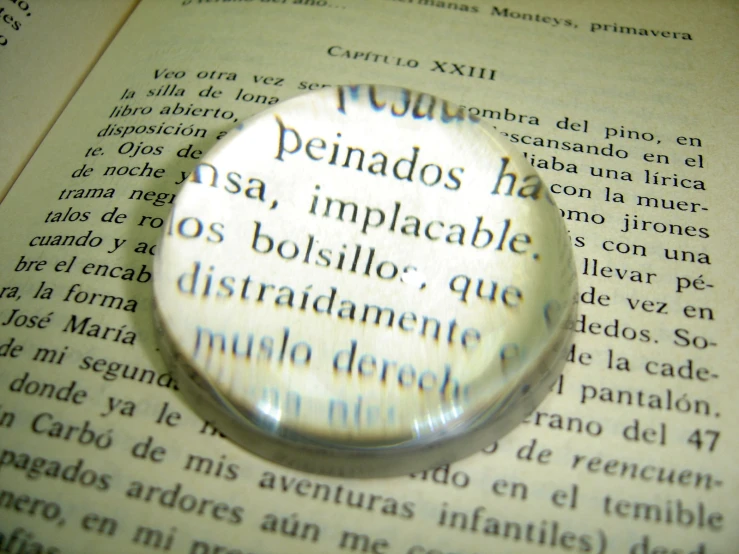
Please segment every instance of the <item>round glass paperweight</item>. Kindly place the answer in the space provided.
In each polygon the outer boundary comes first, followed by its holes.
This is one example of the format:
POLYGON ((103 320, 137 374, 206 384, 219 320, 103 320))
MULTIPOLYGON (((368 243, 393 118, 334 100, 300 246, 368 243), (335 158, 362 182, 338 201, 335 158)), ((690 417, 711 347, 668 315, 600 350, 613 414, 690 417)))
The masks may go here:
POLYGON ((559 211, 540 177, 500 134, 461 107, 429 94, 390 86, 356 85, 327 88, 282 102, 239 124, 203 157, 179 190, 156 255, 154 283, 155 312, 164 352, 189 403, 233 441, 264 458, 298 469, 333 475, 370 477, 405 474, 455 461, 489 445, 518 424, 543 399, 561 371, 574 317, 577 287, 571 246, 559 211))

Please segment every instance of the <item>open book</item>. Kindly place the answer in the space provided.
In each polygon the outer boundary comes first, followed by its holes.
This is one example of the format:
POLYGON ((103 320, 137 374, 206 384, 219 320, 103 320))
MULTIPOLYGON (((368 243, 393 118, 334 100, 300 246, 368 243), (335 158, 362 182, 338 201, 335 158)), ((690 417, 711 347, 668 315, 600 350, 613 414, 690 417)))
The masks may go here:
POLYGON ((1 4, 0 53, 23 71, 3 72, 3 88, 15 86, 13 114, 3 102, 3 151, 8 152, 22 121, 23 90, 56 89, 57 107, 79 86, 55 122, 55 110, 36 116, 30 145, 42 140, 27 163, 27 146, 5 155, 2 187, 9 190, 0 207, 0 552, 180 552, 189 554, 327 552, 394 554, 584 552, 639 554, 733 553, 739 549, 737 443, 729 426, 739 417, 734 391, 739 383, 731 362, 739 353, 735 333, 737 253, 731 163, 736 150, 737 10, 730 2, 676 3, 664 1, 604 3, 401 0, 143 0, 129 14, 130 2, 107 3, 109 12, 86 19, 92 2, 57 3, 82 23, 79 36, 95 37, 77 58, 78 83, 46 80, 38 52, 57 51, 56 28, 42 34, 31 24, 51 15, 51 2, 8 0, 1 4), (519 148, 547 182, 570 232, 576 258, 580 291, 579 316, 565 371, 547 399, 514 431, 474 456, 444 467, 393 479, 345 480, 297 472, 262 460, 237 447, 187 407, 158 351, 150 307, 153 252, 175 195, 201 155, 238 122, 268 106, 317 87, 355 82, 400 85, 448 98, 493 125, 519 148), (15 49, 24 33, 34 38, 27 50, 15 49), (103 48, 104 52, 84 78, 84 69, 103 48))

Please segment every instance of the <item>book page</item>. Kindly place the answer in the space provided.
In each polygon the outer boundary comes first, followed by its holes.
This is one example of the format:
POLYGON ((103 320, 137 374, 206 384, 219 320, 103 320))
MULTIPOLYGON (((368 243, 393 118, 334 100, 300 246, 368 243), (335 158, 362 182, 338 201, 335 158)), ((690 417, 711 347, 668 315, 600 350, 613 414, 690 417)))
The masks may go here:
POLYGON ((0 200, 3 197, 49 128, 135 4, 137 0, 118 0, 102 2, 86 1, 57 2, 45 0, 5 0, 0 6, 0 70, 3 76, 3 85, 0 89, 0 103, 3 107, 0 121, 4 132, 0 154, 0 200))
POLYGON ((738 352, 734 327, 737 258, 730 162, 737 146, 733 109, 736 104, 737 10, 728 2, 579 3, 530 0, 524 3, 412 1, 144 1, 138 6, 58 120, 0 206, 4 256, 0 266, 0 544, 8 552, 344 553, 463 554, 496 552, 727 553, 736 551, 739 485, 732 423, 738 414, 733 393, 739 383, 731 364, 738 352), (570 233, 581 291, 575 333, 563 375, 543 403, 516 429, 479 453, 448 466, 389 479, 342 479, 299 472, 259 459, 230 442, 186 405, 161 354, 151 315, 153 256, 176 193, 202 155, 239 121, 304 91, 352 82, 400 85, 451 99, 499 130, 524 154, 546 182, 570 233))

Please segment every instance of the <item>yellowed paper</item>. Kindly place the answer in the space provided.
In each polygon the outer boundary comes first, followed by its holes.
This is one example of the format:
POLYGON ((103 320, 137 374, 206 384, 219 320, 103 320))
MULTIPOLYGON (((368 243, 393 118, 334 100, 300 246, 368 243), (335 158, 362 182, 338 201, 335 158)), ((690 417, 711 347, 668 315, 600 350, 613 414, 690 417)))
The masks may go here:
POLYGON ((64 107, 137 1, 125 0, 55 2, 46 0, 24 1, 4 2, 0 16, 0 68, 3 84, 0 88, 1 122, 3 133, 0 151, 0 200, 4 196, 46 132, 64 107))
POLYGON ((136 9, 48 135, 0 207, 4 245, 0 289, 0 546, 13 553, 36 541, 40 552, 165 551, 199 554, 213 553, 360 552, 417 554, 506 552, 727 553, 737 550, 737 496, 735 374, 735 199, 729 167, 736 149, 736 8, 728 3, 621 2, 612 4, 452 2, 262 2, 145 1, 136 9), (223 439, 183 403, 159 354, 150 314, 152 255, 179 183, 226 129, 259 110, 317 86, 350 82, 387 83, 424 90, 463 105, 507 135, 539 171, 562 210, 575 252, 581 297, 577 333, 563 378, 527 421, 484 452, 447 467, 408 477, 362 481, 303 474, 261 461, 223 439))

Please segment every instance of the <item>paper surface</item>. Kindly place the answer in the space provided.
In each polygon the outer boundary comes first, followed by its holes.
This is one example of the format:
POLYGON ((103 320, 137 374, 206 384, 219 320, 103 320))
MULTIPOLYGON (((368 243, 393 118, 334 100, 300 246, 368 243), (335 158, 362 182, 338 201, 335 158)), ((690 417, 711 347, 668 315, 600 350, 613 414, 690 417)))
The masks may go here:
POLYGON ((141 2, 46 137, 0 207, 3 242, 0 287, 0 546, 13 553, 24 540, 41 552, 164 551, 191 553, 374 552, 378 553, 589 552, 734 552, 737 540, 737 469, 731 423, 735 421, 736 291, 735 205, 729 166, 736 149, 736 8, 728 3, 615 3, 608 6, 530 1, 517 6, 486 2, 253 2, 141 2), (445 468, 393 479, 348 480, 304 474, 262 461, 221 438, 184 403, 159 355, 150 309, 153 253, 175 194, 201 154, 216 144, 220 134, 256 111, 316 86, 351 82, 388 83, 423 90, 460 104, 503 131, 538 170, 562 211, 575 252, 581 298, 575 342, 562 379, 527 421, 485 451, 445 468))
POLYGON ((1 200, 43 137, 134 5, 137 0, 124 0, 59 2, 37 0, 31 2, 21 1, 5 2, 2 6, 0 25, 0 70, 3 76, 3 85, 0 89, 1 118, 3 134, 0 151, 0 198, 1 200))

